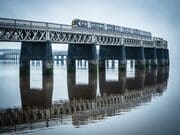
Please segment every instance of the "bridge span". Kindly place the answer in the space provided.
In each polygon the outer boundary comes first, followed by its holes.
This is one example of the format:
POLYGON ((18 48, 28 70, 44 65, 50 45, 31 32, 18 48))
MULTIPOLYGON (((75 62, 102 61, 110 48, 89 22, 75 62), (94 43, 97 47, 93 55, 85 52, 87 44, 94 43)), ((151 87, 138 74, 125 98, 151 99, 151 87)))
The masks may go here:
POLYGON ((169 51, 167 45, 167 41, 162 38, 154 37, 139 36, 136 34, 129 32, 121 32, 92 29, 80 27, 74 27, 70 25, 59 24, 44 22, 33 21, 12 19, 0 18, 0 41, 11 42, 22 42, 21 49, 20 64, 21 62, 22 66, 24 61, 35 60, 46 60, 45 65, 51 65, 53 58, 52 52, 51 43, 69 44, 68 53, 68 59, 81 59, 82 57, 86 59, 90 59, 93 64, 97 59, 96 49, 95 45, 100 45, 99 54, 99 62, 101 63, 101 67, 104 67, 104 61, 107 59, 115 59, 119 60, 119 68, 126 68, 126 60, 131 59, 136 59, 136 67, 144 68, 145 64, 154 66, 161 65, 169 65, 169 51))

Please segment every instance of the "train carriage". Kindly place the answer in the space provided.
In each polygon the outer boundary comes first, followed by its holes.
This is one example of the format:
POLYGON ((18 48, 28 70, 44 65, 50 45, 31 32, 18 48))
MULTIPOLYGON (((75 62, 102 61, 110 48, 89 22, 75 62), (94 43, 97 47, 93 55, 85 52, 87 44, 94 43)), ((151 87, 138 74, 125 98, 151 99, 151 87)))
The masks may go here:
POLYGON ((138 29, 134 29, 125 27, 118 26, 109 24, 106 24, 94 22, 83 20, 78 19, 74 19, 72 22, 73 29, 75 27, 79 27, 92 29, 99 30, 113 31, 129 34, 133 34, 137 36, 141 36, 145 37, 150 38, 152 37, 151 32, 143 31, 138 29))
POLYGON ((118 26, 115 26, 115 31, 118 32, 122 32, 122 27, 118 26))
POLYGON ((78 19, 74 19, 72 22, 72 26, 83 27, 88 28, 88 21, 78 19))
POLYGON ((90 22, 90 28, 93 29, 101 30, 105 30, 105 25, 101 23, 90 22))
POLYGON ((131 33, 131 28, 123 27, 122 28, 122 32, 125 33, 131 33))
POLYGON ((115 31, 115 26, 114 25, 106 24, 106 30, 109 31, 115 31))

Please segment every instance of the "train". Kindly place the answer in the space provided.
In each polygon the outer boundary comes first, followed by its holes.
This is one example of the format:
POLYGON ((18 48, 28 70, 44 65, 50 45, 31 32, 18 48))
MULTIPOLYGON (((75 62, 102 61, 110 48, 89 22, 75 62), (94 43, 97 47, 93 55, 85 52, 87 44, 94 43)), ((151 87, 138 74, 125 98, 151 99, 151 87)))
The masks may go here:
POLYGON ((103 30, 117 32, 133 34, 140 36, 144 36, 152 38, 151 37, 151 32, 149 32, 137 29, 130 28, 119 26, 108 24, 94 22, 78 19, 74 19, 72 22, 72 26, 74 27, 89 28, 87 29, 103 30))

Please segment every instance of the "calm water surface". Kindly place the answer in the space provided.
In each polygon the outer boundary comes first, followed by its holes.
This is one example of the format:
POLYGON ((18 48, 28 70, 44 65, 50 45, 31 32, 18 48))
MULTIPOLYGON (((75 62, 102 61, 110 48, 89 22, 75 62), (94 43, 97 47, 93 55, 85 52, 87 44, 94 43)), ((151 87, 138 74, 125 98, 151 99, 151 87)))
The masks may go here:
POLYGON ((27 106, 36 106, 35 109, 43 110, 44 108, 57 107, 63 104, 71 103, 76 101, 79 102, 90 103, 89 109, 85 104, 85 110, 79 110, 76 107, 76 113, 72 108, 77 105, 71 104, 71 112, 63 112, 63 114, 55 116, 55 114, 47 119, 40 119, 36 121, 21 122, 15 126, 13 123, 10 127, 6 122, 5 126, 1 123, 0 133, 35 134, 100 134, 126 134, 139 135, 150 134, 148 135, 156 134, 158 135, 163 134, 165 135, 180 134, 180 114, 179 116, 180 108, 180 89, 179 77, 180 73, 179 69, 180 61, 172 59, 170 67, 152 68, 144 70, 135 70, 132 66, 128 66, 127 71, 118 71, 117 64, 113 65, 110 60, 110 66, 109 68, 92 71, 88 71, 88 62, 82 61, 82 63, 75 62, 76 66, 76 69, 70 70, 65 61, 58 64, 55 62, 53 71, 48 75, 42 75, 41 67, 42 63, 40 62, 32 62, 29 76, 20 74, 20 68, 19 64, 11 63, 4 61, 0 61, 0 97, 1 121, 5 119, 5 113, 12 109, 16 110, 31 109, 27 106), (111 102, 112 97, 120 97, 121 101, 116 99, 117 104, 111 102), (104 99, 109 99, 109 101, 104 99))

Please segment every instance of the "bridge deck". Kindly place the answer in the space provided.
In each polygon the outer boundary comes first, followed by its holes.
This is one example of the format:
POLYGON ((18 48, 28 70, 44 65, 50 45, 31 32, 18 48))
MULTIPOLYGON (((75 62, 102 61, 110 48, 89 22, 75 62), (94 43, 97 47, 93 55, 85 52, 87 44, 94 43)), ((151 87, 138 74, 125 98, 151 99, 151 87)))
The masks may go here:
POLYGON ((18 42, 25 41, 38 42, 42 42, 49 41, 55 43, 70 44, 68 43, 88 44, 109 45, 121 45, 137 47, 142 46, 146 47, 167 48, 167 41, 166 41, 161 38, 151 38, 143 36, 141 36, 141 37, 131 33, 125 33, 117 32, 102 30, 98 30, 83 28, 72 27, 71 25, 60 24, 44 22, 33 21, 23 20, 12 19, 0 18, 0 41, 9 41, 18 42))

